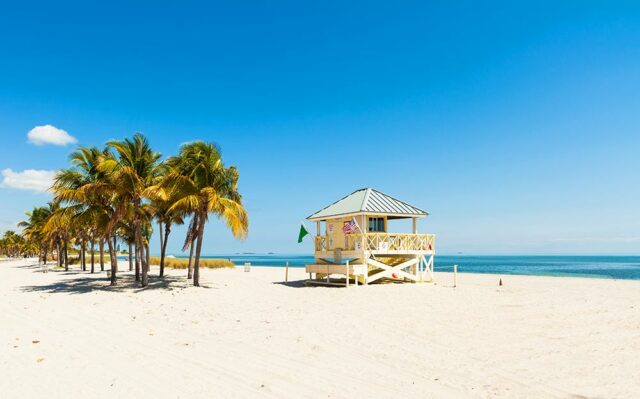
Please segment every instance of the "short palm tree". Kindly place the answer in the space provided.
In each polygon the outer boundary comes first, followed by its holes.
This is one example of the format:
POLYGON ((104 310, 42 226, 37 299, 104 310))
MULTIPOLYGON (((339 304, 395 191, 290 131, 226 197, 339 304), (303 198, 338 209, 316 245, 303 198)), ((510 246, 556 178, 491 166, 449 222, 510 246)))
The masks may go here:
POLYGON ((24 243, 24 239, 22 236, 11 230, 7 230, 3 235, 1 240, 2 252, 8 256, 13 257, 19 256, 22 252, 24 243))
POLYGON ((50 202, 47 206, 40 207, 36 207, 30 212, 26 212, 27 220, 23 221, 17 225, 23 229, 23 235, 26 241, 31 244, 34 245, 39 255, 39 263, 41 259, 46 264, 48 256, 48 251, 49 247, 48 243, 45 239, 43 230, 47 220, 51 215, 53 206, 50 202))
POLYGON ((56 206, 50 217, 48 218, 43 230, 45 236, 48 241, 56 243, 58 259, 58 267, 60 267, 64 264, 65 271, 69 270, 68 248, 71 230, 70 228, 73 211, 69 208, 56 206))

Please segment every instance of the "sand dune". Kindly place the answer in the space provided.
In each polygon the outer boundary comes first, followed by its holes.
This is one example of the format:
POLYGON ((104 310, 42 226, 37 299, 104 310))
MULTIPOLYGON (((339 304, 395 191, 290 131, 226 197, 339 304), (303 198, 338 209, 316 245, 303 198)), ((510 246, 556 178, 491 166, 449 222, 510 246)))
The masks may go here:
MULTIPOLYGON (((458 276, 458 288, 451 288, 451 275, 437 274, 438 285, 394 285, 342 288, 306 288, 298 283, 283 285, 283 269, 254 267, 250 273, 238 270, 203 270, 201 289, 188 286, 182 270, 171 270, 163 283, 152 277, 150 288, 141 291, 133 286, 128 271, 117 289, 108 288, 105 274, 92 275, 75 271, 41 274, 31 261, 9 261, 0 263, 0 398, 48 397, 261 398, 580 398, 640 398, 640 282, 571 278, 507 276, 503 287, 497 287, 498 276, 464 274, 458 276)), ((305 277, 302 269, 292 269, 289 277, 298 281, 305 277)))

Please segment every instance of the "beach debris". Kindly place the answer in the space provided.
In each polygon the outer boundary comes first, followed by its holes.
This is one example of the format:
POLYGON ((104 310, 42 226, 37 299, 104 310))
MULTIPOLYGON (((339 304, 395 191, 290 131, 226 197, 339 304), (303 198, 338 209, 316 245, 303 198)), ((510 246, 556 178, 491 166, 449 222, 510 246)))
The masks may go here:
POLYGON ((38 340, 32 340, 33 345, 34 344, 37 344, 41 342, 38 340))
POLYGON ((36 361, 38 362, 36 363, 40 363, 44 361, 46 359, 42 358, 38 358, 36 361))

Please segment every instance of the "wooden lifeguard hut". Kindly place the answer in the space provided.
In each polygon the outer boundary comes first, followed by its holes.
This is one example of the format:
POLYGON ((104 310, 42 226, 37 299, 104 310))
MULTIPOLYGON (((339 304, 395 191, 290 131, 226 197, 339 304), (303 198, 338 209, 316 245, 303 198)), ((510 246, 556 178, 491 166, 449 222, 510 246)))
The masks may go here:
POLYGON ((310 275, 310 283, 349 285, 351 279, 356 284, 366 284, 382 281, 391 281, 422 282, 433 281, 433 267, 435 243, 435 234, 418 234, 418 219, 428 216, 427 212, 371 188, 365 188, 356 191, 315 213, 306 219, 316 223, 315 250, 315 264, 306 265, 306 270, 310 275), (412 233, 393 233, 388 231, 388 222, 399 219, 412 219, 412 233), (338 281, 335 275, 341 275, 338 281))

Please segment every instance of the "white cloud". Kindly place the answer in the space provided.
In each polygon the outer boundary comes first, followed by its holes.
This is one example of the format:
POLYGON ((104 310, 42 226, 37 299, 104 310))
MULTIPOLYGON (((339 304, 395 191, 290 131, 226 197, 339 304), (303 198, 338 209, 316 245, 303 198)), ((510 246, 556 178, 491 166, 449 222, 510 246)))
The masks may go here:
POLYGON ((37 145, 44 145, 49 144, 61 146, 66 146, 66 145, 75 143, 78 141, 65 130, 59 129, 51 125, 45 125, 43 126, 36 126, 27 133, 29 143, 37 145))
POLYGON ((1 172, 3 178, 0 184, 1 187, 11 188, 23 190, 29 190, 39 192, 47 192, 52 185, 56 171, 51 170, 40 170, 28 169, 21 172, 16 172, 11 169, 4 169, 1 172))

